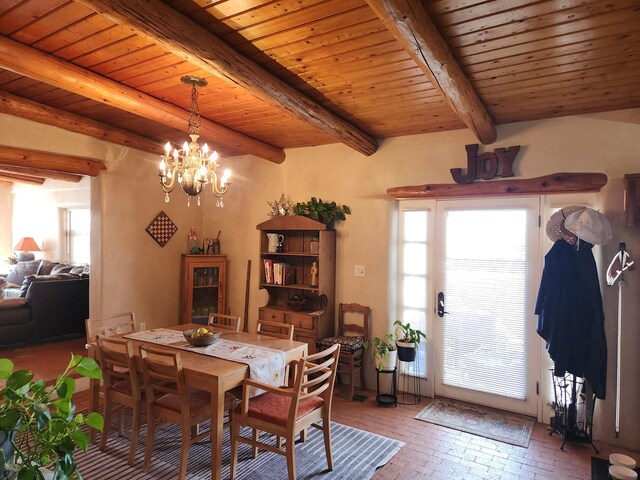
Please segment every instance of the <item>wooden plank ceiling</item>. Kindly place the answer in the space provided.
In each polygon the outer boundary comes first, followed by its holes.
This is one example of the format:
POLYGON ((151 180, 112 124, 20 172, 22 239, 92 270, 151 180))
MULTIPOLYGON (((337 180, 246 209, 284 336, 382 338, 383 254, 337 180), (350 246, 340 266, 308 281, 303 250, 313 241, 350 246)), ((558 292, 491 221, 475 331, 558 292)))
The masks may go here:
POLYGON ((250 152, 276 162, 284 161, 283 149, 342 142, 368 156, 382 139, 396 136, 468 128, 482 141, 490 144, 493 125, 570 115, 640 107, 640 0, 490 0, 222 0, 75 0, 3 0, 0 4, 0 111, 46 121, 48 116, 66 119, 59 124, 93 131, 99 137, 151 151, 166 140, 182 143, 186 133, 190 93, 179 77, 189 74, 206 78, 208 85, 200 89, 199 106, 203 121, 202 137, 225 157, 250 152), (225 62, 211 60, 228 46, 234 56, 225 62), (33 101, 20 114, 14 106, 23 100, 33 101))

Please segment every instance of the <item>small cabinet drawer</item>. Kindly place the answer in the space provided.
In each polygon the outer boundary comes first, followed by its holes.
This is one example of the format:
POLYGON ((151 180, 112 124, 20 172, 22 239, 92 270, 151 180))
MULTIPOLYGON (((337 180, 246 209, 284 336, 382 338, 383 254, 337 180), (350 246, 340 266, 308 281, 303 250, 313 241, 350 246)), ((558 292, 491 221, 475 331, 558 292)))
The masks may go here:
POLYGON ((264 308, 260 310, 261 316, 261 320, 273 322, 285 323, 285 312, 281 310, 272 309, 268 308, 264 308))
POLYGON ((293 314, 289 313, 287 316, 287 323, 298 327, 311 330, 315 328, 315 321, 314 321, 317 317, 301 314, 293 314))

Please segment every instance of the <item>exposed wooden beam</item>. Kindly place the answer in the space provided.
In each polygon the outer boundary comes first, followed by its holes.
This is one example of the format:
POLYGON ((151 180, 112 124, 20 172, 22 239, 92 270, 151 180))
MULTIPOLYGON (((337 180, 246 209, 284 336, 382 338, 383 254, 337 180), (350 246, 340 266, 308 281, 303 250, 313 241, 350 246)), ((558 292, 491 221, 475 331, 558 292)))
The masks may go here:
POLYGON ((46 170, 82 175, 97 176, 101 171, 106 170, 106 166, 101 161, 85 158, 45 152, 16 148, 12 147, 0 146, 0 164, 46 170))
POLYGON ((36 177, 21 175, 6 173, 0 173, 0 180, 12 182, 28 184, 33 185, 41 185, 44 183, 45 179, 41 177, 36 177))
POLYGON ((515 179, 492 181, 484 181, 467 184, 431 184, 416 186, 406 186, 387 189, 388 194, 397 199, 434 198, 456 197, 460 198, 469 197, 519 195, 538 195, 554 193, 585 192, 598 192, 607 183, 608 177, 603 173, 557 173, 535 178, 523 179, 515 179))
POLYGON ((76 183, 80 182, 83 176, 72 174, 32 168, 4 165, 2 164, 2 160, 0 157, 0 173, 9 173, 33 176, 76 183))
POLYGON ((448 103, 457 115, 483 144, 493 143, 497 137, 496 129, 493 121, 470 82, 453 56, 447 44, 419 0, 367 0, 368 4, 397 40, 429 77, 434 86, 440 89, 448 103))
POLYGON ((0 90, 0 112, 57 127, 70 131, 90 136, 101 140, 151 153, 160 154, 163 150, 163 146, 148 139, 127 131, 116 128, 100 122, 20 97, 0 90))
MULTIPOLYGON (((182 131, 186 130, 190 114, 181 108, 101 76, 65 61, 0 35, 0 67, 111 106, 172 127, 182 131)), ((232 130, 207 119, 201 117, 200 134, 216 140, 216 144, 225 146, 236 151, 252 154, 280 164, 284 159, 285 155, 283 150, 232 130)))
POLYGON ((374 154, 378 147, 376 140, 352 124, 339 117, 318 103, 304 95, 263 68, 237 52, 208 30, 159 0, 80 0, 80 2, 112 19, 117 23, 132 29, 187 61, 219 77, 240 85, 259 98, 285 110, 296 117, 313 125, 320 130, 359 152, 368 155, 374 154))

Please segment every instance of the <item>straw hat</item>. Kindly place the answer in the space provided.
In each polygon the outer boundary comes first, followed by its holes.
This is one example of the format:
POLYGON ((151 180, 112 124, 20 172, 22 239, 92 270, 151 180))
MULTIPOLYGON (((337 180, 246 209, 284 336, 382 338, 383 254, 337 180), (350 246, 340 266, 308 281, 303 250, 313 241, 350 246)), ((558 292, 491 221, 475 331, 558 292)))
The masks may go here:
POLYGON ((568 214, 565 223, 565 228, 582 240, 595 245, 603 245, 609 242, 612 238, 612 231, 610 223, 602 213, 590 208, 585 208, 582 210, 573 212, 568 214))
POLYGON ((552 215, 546 225, 546 230, 547 236, 555 243, 558 239, 563 239, 568 243, 572 245, 576 242, 576 235, 565 228, 565 220, 567 216, 575 212, 586 209, 582 206, 573 206, 565 207, 559 210, 552 215))

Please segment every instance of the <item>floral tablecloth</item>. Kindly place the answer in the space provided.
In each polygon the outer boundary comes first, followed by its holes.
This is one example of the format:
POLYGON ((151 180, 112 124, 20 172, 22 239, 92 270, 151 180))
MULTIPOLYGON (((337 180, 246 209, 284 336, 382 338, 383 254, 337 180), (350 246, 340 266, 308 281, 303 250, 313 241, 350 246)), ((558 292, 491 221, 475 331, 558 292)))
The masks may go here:
MULTIPOLYGON (((162 345, 228 360, 243 363, 249 365, 251 379, 274 386, 282 386, 285 382, 285 373, 286 357, 283 351, 250 344, 220 339, 208 347, 194 347, 186 341, 182 332, 175 330, 159 328, 143 331, 130 333, 124 336, 125 338, 162 345)), ((258 392, 254 392, 252 396, 258 392)))

